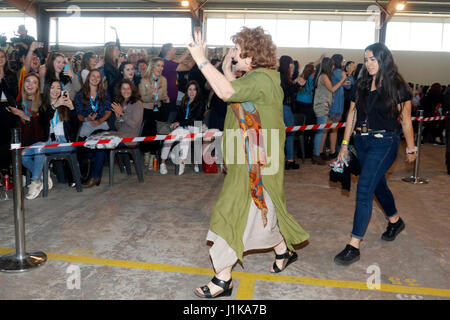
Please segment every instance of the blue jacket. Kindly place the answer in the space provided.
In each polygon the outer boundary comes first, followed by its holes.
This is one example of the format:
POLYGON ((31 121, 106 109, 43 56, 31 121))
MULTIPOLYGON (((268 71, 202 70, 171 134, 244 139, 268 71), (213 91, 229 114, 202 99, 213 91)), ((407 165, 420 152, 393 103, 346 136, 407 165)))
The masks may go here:
MULTIPOLYGON (((333 102, 330 108, 329 113, 339 114, 343 114, 344 110, 344 89, 342 85, 334 94, 333 97, 333 102)), ((333 72, 332 78, 332 82, 333 86, 337 84, 342 78, 342 70, 340 69, 335 69, 333 72)))

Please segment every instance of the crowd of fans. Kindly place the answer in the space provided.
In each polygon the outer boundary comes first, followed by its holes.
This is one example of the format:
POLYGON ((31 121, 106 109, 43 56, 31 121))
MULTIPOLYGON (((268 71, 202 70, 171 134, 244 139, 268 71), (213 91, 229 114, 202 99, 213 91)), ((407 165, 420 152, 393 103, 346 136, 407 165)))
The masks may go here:
MULTIPOLYGON (((213 91, 186 51, 179 56, 171 43, 163 45, 158 56, 150 57, 145 49, 131 49, 126 52, 121 51, 120 41, 106 43, 101 57, 94 52, 78 52, 70 56, 57 52, 51 52, 44 58, 42 54, 42 44, 27 35, 24 27, 20 26, 21 41, 16 41, 14 51, 0 49, 0 169, 8 171, 11 165, 9 152, 11 128, 20 127, 23 146, 70 142, 84 140, 101 131, 109 131, 120 137, 149 136, 172 133, 176 134, 193 133, 207 129, 223 130, 227 106, 213 91), (194 121, 202 121, 205 125, 201 129, 194 126, 194 121)), ((282 56, 279 61, 281 84, 284 92, 283 113, 286 127, 301 124, 321 124, 344 121, 350 104, 362 65, 345 59, 341 54, 336 53, 329 57, 323 55, 313 62, 303 65, 288 56, 282 56)), ((337 157, 340 132, 336 129, 304 132, 306 157, 311 157, 312 163, 324 165, 337 157)), ((424 117, 444 115, 449 107, 450 88, 434 82, 431 86, 410 86, 414 94, 413 104, 415 113, 419 110, 424 110, 424 117)), ((73 151, 75 147, 46 148, 30 148, 23 152, 23 164, 31 173, 31 181, 26 198, 35 199, 42 189, 42 170, 46 153, 73 151)), ((105 150, 78 148, 78 154, 84 179, 84 188, 99 185, 106 156, 105 150)), ((167 174, 166 161, 171 153, 172 142, 144 142, 138 146, 144 155, 144 166, 150 170, 156 169, 153 163, 161 161, 158 171, 162 174, 167 174)), ((444 144, 444 121, 426 122, 422 143, 444 144)), ((286 139, 286 170, 298 169, 299 165, 295 163, 294 133, 288 133, 286 139)), ((182 174, 190 143, 181 142, 179 158, 181 162, 178 174, 182 174)), ((215 57, 210 61, 220 72, 222 63, 220 57, 215 57)), ((124 144, 119 147, 137 147, 134 145, 124 144)), ((50 189, 53 182, 49 179, 50 189)), ((198 172, 198 165, 193 168, 198 172)))

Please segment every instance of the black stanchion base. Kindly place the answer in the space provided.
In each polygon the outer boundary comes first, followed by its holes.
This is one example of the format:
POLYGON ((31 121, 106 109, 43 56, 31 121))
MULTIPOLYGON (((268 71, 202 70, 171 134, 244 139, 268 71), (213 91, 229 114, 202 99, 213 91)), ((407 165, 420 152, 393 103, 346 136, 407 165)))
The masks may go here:
POLYGON ((412 176, 410 177, 406 177, 402 178, 402 181, 413 184, 428 184, 429 182, 429 180, 422 178, 412 176))
POLYGON ((16 273, 29 271, 33 269, 41 266, 47 261, 47 257, 45 253, 38 251, 34 252, 26 253, 23 259, 18 259, 16 252, 9 254, 0 257, 0 272, 16 273))

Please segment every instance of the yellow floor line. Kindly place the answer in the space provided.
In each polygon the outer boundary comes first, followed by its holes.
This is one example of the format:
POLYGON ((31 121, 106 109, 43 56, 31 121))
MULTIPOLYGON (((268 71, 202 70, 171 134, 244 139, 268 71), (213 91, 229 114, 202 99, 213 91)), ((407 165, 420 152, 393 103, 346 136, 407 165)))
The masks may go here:
POLYGON ((251 280, 247 279, 240 278, 239 286, 237 287, 238 291, 236 295, 236 300, 252 300, 255 287, 256 280, 250 279, 251 280))
MULTIPOLYGON (((233 272, 231 276, 235 279, 240 279, 241 284, 237 294, 236 299, 251 299, 254 289, 256 281, 282 282, 287 283, 349 289, 369 290, 365 282, 323 279, 297 276, 278 275, 255 273, 233 272)), ((64 254, 50 253, 46 252, 48 259, 79 263, 137 269, 182 273, 210 276, 214 275, 212 269, 193 267, 130 261, 90 257, 64 254)), ((420 287, 413 287, 397 285, 381 284, 381 288, 375 291, 416 295, 426 295, 444 297, 450 297, 450 289, 443 289, 420 287)), ((13 249, 0 248, 0 255, 6 254, 16 251, 13 249)))

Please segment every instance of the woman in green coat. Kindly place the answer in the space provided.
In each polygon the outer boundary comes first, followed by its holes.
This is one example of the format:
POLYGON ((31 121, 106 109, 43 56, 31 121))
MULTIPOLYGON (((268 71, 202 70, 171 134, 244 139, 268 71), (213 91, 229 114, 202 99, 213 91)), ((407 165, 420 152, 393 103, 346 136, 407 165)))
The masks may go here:
POLYGON ((204 56, 206 47, 201 40, 201 33, 197 30, 188 48, 193 58, 219 98, 229 103, 224 127, 223 144, 224 159, 227 166, 227 173, 222 190, 212 215, 207 240, 214 242, 210 250, 210 254, 216 274, 209 284, 195 289, 195 295, 204 298, 212 298, 231 295, 232 289, 231 270, 236 262, 243 259, 243 253, 249 250, 267 248, 273 248, 277 256, 270 272, 280 272, 298 258, 293 246, 308 239, 309 235, 293 218, 287 211, 284 190, 284 156, 285 128, 283 118, 283 91, 280 84, 280 76, 276 69, 276 48, 271 39, 260 27, 252 29, 244 27, 241 32, 232 37, 235 47, 230 49, 223 62, 224 75, 217 71, 204 56), (232 71, 232 60, 236 61, 235 68, 247 74, 237 80, 232 71))

